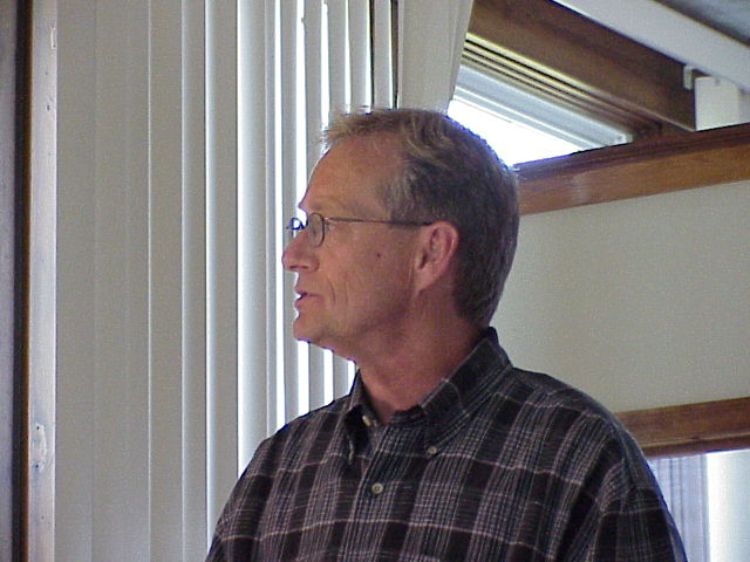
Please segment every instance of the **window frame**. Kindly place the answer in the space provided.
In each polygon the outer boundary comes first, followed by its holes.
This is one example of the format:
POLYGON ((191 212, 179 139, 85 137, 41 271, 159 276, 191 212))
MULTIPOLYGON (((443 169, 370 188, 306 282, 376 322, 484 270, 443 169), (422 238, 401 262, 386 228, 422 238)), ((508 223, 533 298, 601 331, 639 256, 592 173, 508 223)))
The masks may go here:
POLYGON ((750 397, 737 398, 657 408, 628 411, 616 414, 636 439, 646 455, 650 457, 660 457, 732 450, 750 447, 750 397))
POLYGON ((592 117, 576 111, 505 80, 490 69, 482 68, 468 60, 464 60, 459 68, 454 98, 481 108, 502 118, 517 122, 572 143, 584 149, 590 149, 624 143, 632 140, 632 136, 626 129, 605 123, 592 117))
POLYGON ((0 82, 7 85, 0 100, 0 159, 6 165, 0 166, 0 182, 3 186, 0 196, 0 229, 6 236, 0 237, 0 320, 0 372, 9 373, 0 380, 0 432, 3 436, 0 440, 0 480, 3 484, 0 492, 0 559, 23 560, 25 550, 26 480, 25 475, 26 457, 27 381, 26 353, 27 319, 27 283, 28 179, 27 174, 28 154, 28 135, 26 126, 28 121, 29 69, 28 60, 30 49, 28 38, 30 10, 26 3, 11 1, 0 5, 0 19, 8 24, 0 27, 0 82))
POLYGON ((557 210, 592 204, 746 180, 750 179, 750 123, 703 131, 671 135, 659 138, 638 140, 628 144, 602 148, 518 165, 520 207, 523 215, 557 210))

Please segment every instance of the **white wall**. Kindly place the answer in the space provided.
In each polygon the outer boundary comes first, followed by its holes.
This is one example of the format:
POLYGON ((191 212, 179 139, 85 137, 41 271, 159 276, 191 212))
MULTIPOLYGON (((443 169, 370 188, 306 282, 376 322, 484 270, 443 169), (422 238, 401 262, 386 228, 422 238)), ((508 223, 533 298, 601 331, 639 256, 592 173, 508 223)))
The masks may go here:
POLYGON ((494 324, 511 359, 519 367, 546 372, 586 391, 614 411, 645 408, 750 395, 750 181, 563 210, 522 217, 517 258, 494 324))

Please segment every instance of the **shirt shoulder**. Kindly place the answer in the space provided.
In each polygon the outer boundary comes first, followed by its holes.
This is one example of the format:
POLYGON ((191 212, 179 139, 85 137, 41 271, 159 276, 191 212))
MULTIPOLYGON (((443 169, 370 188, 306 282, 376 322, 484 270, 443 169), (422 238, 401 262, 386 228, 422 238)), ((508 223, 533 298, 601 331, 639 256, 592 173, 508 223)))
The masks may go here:
POLYGON ((498 392, 502 397, 500 402, 517 404, 519 427, 525 427, 526 447, 538 447, 537 460, 544 459, 536 468, 546 470, 575 485, 577 500, 559 512, 566 514, 566 529, 561 543, 573 559, 617 560, 622 559, 645 561, 668 560, 685 560, 681 540, 654 476, 637 442, 614 414, 587 394, 549 375, 514 369, 498 392))
POLYGON ((349 396, 344 396, 326 405, 311 411, 290 421, 260 443, 247 469, 247 473, 251 474, 257 471, 271 472, 281 464, 294 463, 298 456, 304 454, 314 441, 328 441, 333 438, 333 434, 340 431, 343 420, 349 401, 349 396))
POLYGON ((506 376, 506 381, 497 390, 499 401, 506 409, 510 403, 517 409, 518 423, 548 445, 553 444, 573 458, 578 458, 582 464, 597 462, 608 470, 611 484, 618 487, 610 492, 626 495, 634 488, 653 489, 656 485, 642 452, 634 438, 617 417, 599 402, 584 392, 558 379, 546 374, 514 368, 506 376))
POLYGON ((319 456, 325 456, 325 448, 337 446, 335 434, 340 431, 343 415, 347 407, 348 397, 344 396, 324 406, 293 419, 259 444, 251 460, 237 481, 226 503, 216 528, 217 536, 239 534, 241 529, 253 528, 261 518, 265 507, 265 503, 278 480, 284 478, 286 472, 298 469, 302 464, 302 459, 317 447, 319 456))

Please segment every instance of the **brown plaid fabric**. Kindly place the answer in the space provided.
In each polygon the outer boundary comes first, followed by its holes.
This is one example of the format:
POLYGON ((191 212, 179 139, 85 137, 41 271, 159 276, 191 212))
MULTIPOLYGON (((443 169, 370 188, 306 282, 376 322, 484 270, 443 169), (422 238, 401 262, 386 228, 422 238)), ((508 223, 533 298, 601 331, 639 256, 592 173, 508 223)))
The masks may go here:
POLYGON ((505 561, 640 561, 665 562, 685 559, 681 542, 656 483, 638 447, 613 416, 587 396, 550 377, 513 368, 497 341, 495 330, 490 330, 463 364, 416 407, 396 414, 386 426, 376 423, 358 376, 349 395, 295 420, 263 443, 234 489, 219 520, 207 561, 505 561))

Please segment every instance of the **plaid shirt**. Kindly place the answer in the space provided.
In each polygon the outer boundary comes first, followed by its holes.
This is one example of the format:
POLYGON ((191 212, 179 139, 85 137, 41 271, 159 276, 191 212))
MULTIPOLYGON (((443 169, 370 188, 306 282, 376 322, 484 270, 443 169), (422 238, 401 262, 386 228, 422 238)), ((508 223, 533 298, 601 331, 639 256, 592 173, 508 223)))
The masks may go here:
POLYGON ((387 425, 377 424, 358 376, 349 395, 295 420, 263 443, 233 491, 218 524, 207 561, 477 561, 685 561, 680 538, 640 450, 611 414, 585 395, 547 376, 514 369, 498 343, 493 329, 488 333, 453 375, 439 384, 418 406, 395 414, 387 425))

